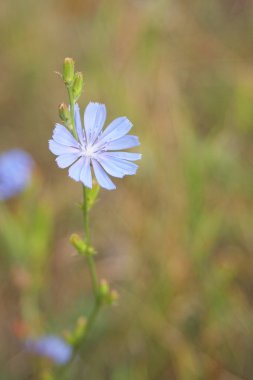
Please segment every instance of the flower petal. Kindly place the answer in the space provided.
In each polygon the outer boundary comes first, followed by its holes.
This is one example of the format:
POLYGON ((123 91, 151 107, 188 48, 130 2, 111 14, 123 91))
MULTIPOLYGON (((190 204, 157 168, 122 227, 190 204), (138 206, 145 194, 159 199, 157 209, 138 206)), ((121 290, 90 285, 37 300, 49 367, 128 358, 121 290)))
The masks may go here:
POLYGON ((68 154, 64 154, 57 157, 56 160, 57 163, 60 168, 66 168, 68 167, 80 157, 80 154, 78 153, 66 153, 68 154))
POLYGON ((106 117, 106 108, 104 104, 90 102, 86 108, 84 114, 84 123, 86 135, 87 142, 94 142, 104 125, 106 117))
POLYGON ((137 168, 138 170, 138 165, 128 161, 108 156, 105 152, 104 154, 99 155, 97 159, 99 162, 108 173, 109 174, 115 177, 117 177, 121 178, 126 175, 131 175, 136 174, 137 168))
POLYGON ((81 171, 80 177, 80 181, 86 186, 89 188, 92 188, 92 178, 90 164, 90 158, 86 156, 84 165, 81 171))
POLYGON ((64 126, 60 124, 56 124, 55 128, 53 132, 53 139, 58 143, 63 145, 70 146, 78 148, 79 146, 78 142, 76 140, 70 132, 64 126))
POLYGON ((26 152, 20 149, 12 149, 5 152, 0 155, 0 200, 6 200, 20 193, 28 185, 32 176, 32 172, 34 165, 32 157, 26 152))
POLYGON ((72 355, 73 350, 71 346, 62 339, 56 336, 52 336, 48 335, 48 336, 41 337, 36 339, 27 339, 25 342, 25 349, 29 352, 39 355, 47 357, 53 361, 58 364, 66 364, 70 359, 72 355))
POLYGON ((118 167, 113 164, 110 160, 111 159, 105 158, 101 158, 103 157, 99 156, 98 155, 97 160, 106 172, 110 175, 114 177, 121 178, 123 178, 126 173, 125 173, 118 167))
POLYGON ((95 159, 92 159, 92 166, 93 164, 94 173, 98 182, 100 186, 108 190, 112 190, 117 188, 116 187, 110 179, 108 175, 106 174, 104 170, 100 165, 95 159))
POLYGON ((142 154, 129 152, 106 152, 106 155, 111 157, 123 159, 131 161, 140 160, 142 156, 142 154))
POLYGON ((126 149, 134 147, 140 145, 140 144, 139 140, 137 136, 129 135, 125 136, 124 136, 118 139, 107 143, 106 148, 106 150, 110 151, 111 150, 126 149))
POLYGON ((76 181, 80 181, 80 175, 83 167, 85 163, 85 159, 83 156, 79 159, 70 167, 68 172, 70 177, 76 181))
POLYGON ((126 117, 119 117, 112 121, 109 125, 104 131, 98 141, 98 144, 100 144, 107 141, 112 141, 120 138, 125 135, 129 132, 133 125, 126 117))
POLYGON ((60 144, 51 139, 50 141, 49 139, 49 149, 53 154, 58 155, 66 154, 71 153, 76 153, 80 151, 76 148, 75 148, 60 144))
POLYGON ((85 142, 85 138, 83 129, 81 121, 79 105, 77 104, 75 104, 74 111, 74 115, 76 131, 80 142, 82 143, 85 142))

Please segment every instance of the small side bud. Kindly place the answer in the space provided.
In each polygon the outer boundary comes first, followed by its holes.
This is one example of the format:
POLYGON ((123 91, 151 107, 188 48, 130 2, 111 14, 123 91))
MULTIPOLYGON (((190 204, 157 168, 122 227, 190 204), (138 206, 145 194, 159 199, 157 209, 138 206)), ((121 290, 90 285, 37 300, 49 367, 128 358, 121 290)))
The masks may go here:
POLYGON ((72 90, 75 101, 77 101, 79 98, 82 92, 83 86, 83 74, 81 72, 77 72, 74 77, 74 80, 72 90))
POLYGON ((99 288, 99 293, 100 301, 105 305, 115 305, 118 299, 118 294, 115 290, 111 290, 107 281, 103 279, 100 281, 99 288))
POLYGON ((97 198, 99 193, 100 187, 99 185, 95 184, 94 184, 92 188, 93 189, 86 188, 87 200, 88 211, 89 210, 90 210, 96 201, 97 198))
POLYGON ((71 118, 70 113, 68 107, 65 103, 61 103, 59 107, 59 115, 61 120, 68 126, 71 124, 71 118))
POLYGON ((78 234, 72 234, 70 237, 70 242, 73 246, 78 252, 78 253, 83 254, 86 252, 87 248, 87 247, 86 243, 82 240, 78 234))
POLYGON ((64 82, 66 85, 70 85, 73 83, 74 77, 74 60, 71 58, 65 58, 63 66, 63 78, 64 82))
POLYGON ((84 335, 86 331, 87 322, 86 318, 82 317, 79 317, 77 321, 76 327, 75 329, 75 333, 76 339, 77 341, 81 340, 84 335))
POLYGON ((109 286, 107 281, 103 279, 100 282, 99 291, 100 295, 102 298, 103 299, 107 298, 107 297, 109 293, 109 286))
POLYGON ((72 234, 70 238, 70 242, 80 255, 89 256, 96 254, 96 252, 93 247, 89 245, 82 239, 80 237, 78 234, 72 234))
POLYGON ((72 332, 68 330, 65 330, 63 333, 64 338, 68 344, 73 345, 74 345, 75 342, 74 337, 72 332))
POLYGON ((86 332, 87 321, 86 318, 82 317, 79 317, 73 330, 71 331, 65 331, 64 334, 65 340, 72 346, 76 346, 83 338, 86 332))
POLYGON ((118 292, 114 290, 113 289, 110 293, 109 301, 110 305, 115 305, 117 302, 119 298, 118 292))
POLYGON ((49 371, 51 370, 47 370, 43 371, 40 375, 40 380, 55 380, 55 378, 51 372, 49 371))

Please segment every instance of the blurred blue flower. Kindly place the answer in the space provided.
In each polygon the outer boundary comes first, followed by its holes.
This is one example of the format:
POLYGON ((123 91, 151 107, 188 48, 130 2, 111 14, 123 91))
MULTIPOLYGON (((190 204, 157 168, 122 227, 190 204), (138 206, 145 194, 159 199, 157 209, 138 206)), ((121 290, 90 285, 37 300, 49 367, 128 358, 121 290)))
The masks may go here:
POLYGON ((22 191, 28 184, 31 178, 32 170, 34 163, 32 158, 29 154, 22 150, 18 149, 13 149, 0 154, 0 200, 6 200, 16 195, 22 191))
POLYGON ((27 351, 35 354, 49 358, 57 364, 63 364, 67 363, 70 359, 72 355, 72 347, 68 344, 62 339, 56 336, 52 336, 48 335, 49 336, 45 336, 35 339, 28 339, 25 343, 25 347, 27 351))
POLYGON ((109 177, 108 174, 114 177, 122 178, 126 175, 132 175, 136 173, 138 166, 132 162, 141 158, 141 154, 126 152, 121 152, 117 150, 132 148, 139 145, 138 137, 131 135, 126 135, 132 127, 132 123, 125 117, 117 117, 104 131, 103 128, 106 117, 106 109, 105 105, 97 103, 89 103, 84 113, 84 129, 81 122, 79 106, 75 104, 75 122, 78 141, 63 125, 57 124, 53 133, 53 137, 49 142, 49 148, 52 153, 58 156, 56 162, 60 168, 66 168, 70 166, 69 171, 69 176, 76 181, 80 181, 87 187, 92 188, 92 180, 91 165, 97 181, 101 187, 110 190, 117 188, 109 177))

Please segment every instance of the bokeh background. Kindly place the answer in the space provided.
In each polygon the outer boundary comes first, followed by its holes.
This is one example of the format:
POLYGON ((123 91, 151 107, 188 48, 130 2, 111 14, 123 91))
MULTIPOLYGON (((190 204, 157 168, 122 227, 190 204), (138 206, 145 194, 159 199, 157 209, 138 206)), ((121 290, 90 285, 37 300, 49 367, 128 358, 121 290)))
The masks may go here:
POLYGON ((143 158, 137 175, 117 181, 117 191, 101 191, 99 200, 92 212, 92 238, 99 253, 97 260, 99 273, 121 294, 117 307, 104 309, 91 335, 84 359, 74 365, 69 378, 102 380, 236 380, 253 378, 253 263, 252 250, 253 180, 252 176, 253 96, 253 3, 249 0, 155 0, 60 0, 0 1, 0 124, 1 128, 0 151, 19 146, 31 153, 36 163, 33 186, 18 199, 13 200, 7 205, 11 218, 1 210, 0 224, 2 233, 0 260, 0 379, 39 379, 41 371, 51 365, 28 355, 23 350, 19 340, 27 334, 51 333, 60 335, 75 324, 76 319, 90 308, 91 286, 85 261, 75 255, 68 241, 71 232, 82 232, 82 220, 78 203, 81 199, 81 187, 69 179, 66 171, 58 169, 47 147, 54 123, 58 121, 58 104, 67 99, 63 83, 55 71, 61 71, 64 57, 69 56, 75 59, 77 68, 85 74, 85 90, 79 102, 82 108, 91 100, 106 103, 109 121, 120 115, 127 115, 134 124, 134 133, 140 136, 143 158))

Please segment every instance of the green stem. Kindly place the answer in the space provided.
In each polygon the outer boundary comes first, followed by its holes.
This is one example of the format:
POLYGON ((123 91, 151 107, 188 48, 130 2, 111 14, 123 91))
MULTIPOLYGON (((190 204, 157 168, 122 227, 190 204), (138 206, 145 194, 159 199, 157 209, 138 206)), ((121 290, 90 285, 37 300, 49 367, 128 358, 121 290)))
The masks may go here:
MULTIPOLYGON (((77 343, 74 347, 74 351, 71 360, 67 364, 63 366, 58 368, 56 372, 57 376, 61 376, 66 375, 72 364, 78 352, 82 351, 85 346, 87 336, 93 325, 96 319, 102 305, 99 289, 99 284, 94 257, 91 254, 87 256, 87 261, 89 269, 91 275, 92 285, 94 296, 94 302, 93 307, 87 321, 85 334, 82 340, 77 343)), ((91 247, 91 239, 89 221, 89 212, 87 191, 84 185, 83 188, 83 204, 82 206, 84 222, 84 228, 85 240, 88 247, 91 247)), ((78 138, 75 125, 74 112, 75 101, 73 95, 71 86, 67 86, 70 108, 70 113, 73 130, 74 137, 78 140, 78 138)))
MULTIPOLYGON (((92 245, 91 244, 90 230, 89 223, 89 212, 88 207, 87 192, 85 186, 83 186, 83 209, 84 223, 84 227, 85 239, 88 246, 92 245)), ((99 295, 98 294, 98 278, 94 259, 92 255, 88 255, 90 256, 87 256, 87 260, 89 268, 91 274, 93 290, 95 298, 97 301, 99 295)))
MULTIPOLYGON (((87 320, 85 334, 82 340, 77 343, 74 347, 73 355, 70 361, 66 364, 56 369, 56 374, 59 378, 59 376, 67 375, 67 373, 76 357, 79 352, 82 352, 85 346, 87 337, 89 332, 93 326, 101 307, 101 299, 99 293, 99 285, 97 273, 94 259, 92 255, 87 256, 88 267, 91 274, 92 284, 94 296, 95 300, 90 314, 87 320)), ((88 246, 91 246, 91 241, 89 221, 89 214, 88 205, 87 192, 85 186, 83 186, 83 206, 82 206, 84 222, 84 229, 85 239, 88 246)))
POLYGON ((74 108, 75 102, 72 91, 72 87, 71 86, 67 86, 68 95, 69 99, 70 109, 70 113, 72 124, 72 130, 75 138, 78 140, 78 138, 75 125, 74 112, 74 108))
POLYGON ((94 305, 90 315, 87 321, 86 330, 86 335, 88 331, 91 330, 92 327, 94 323, 100 309, 101 304, 99 300, 97 300, 94 305))

